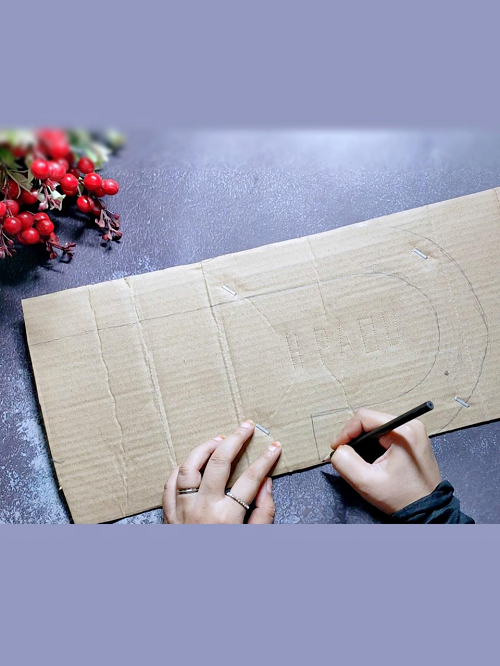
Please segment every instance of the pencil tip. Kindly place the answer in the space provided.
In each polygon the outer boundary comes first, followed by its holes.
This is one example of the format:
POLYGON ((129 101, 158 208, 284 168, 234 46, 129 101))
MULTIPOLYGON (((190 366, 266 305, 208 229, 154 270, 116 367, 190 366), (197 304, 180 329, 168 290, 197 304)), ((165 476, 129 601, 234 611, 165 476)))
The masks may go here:
POLYGON ((330 461, 333 454, 333 451, 329 453, 322 461, 322 462, 326 462, 330 461))

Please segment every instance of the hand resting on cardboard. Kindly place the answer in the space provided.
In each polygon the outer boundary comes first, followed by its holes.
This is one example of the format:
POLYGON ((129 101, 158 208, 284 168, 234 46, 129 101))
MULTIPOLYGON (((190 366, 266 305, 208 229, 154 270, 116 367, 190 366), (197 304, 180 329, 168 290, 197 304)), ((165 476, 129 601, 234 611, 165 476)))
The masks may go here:
POLYGON ((372 464, 367 463, 349 444, 352 439, 393 419, 392 415, 361 408, 347 423, 331 444, 334 451, 331 462, 335 470, 361 495, 369 502, 387 514, 392 514, 432 493, 441 482, 441 477, 437 461, 423 423, 416 419, 390 432, 378 440, 387 451, 372 464))
POLYGON ((231 465, 253 434, 255 426, 252 421, 245 421, 236 431, 227 437, 217 436, 194 449, 183 464, 173 470, 166 484, 163 499, 164 522, 171 524, 194 523, 228 524, 235 523, 243 523, 249 506, 254 502, 255 506, 248 516, 248 524, 269 524, 273 522, 275 506, 272 494, 272 480, 267 477, 281 454, 281 446, 278 441, 267 446, 263 453, 247 468, 230 489, 231 496, 227 496, 227 485, 231 471, 231 465))

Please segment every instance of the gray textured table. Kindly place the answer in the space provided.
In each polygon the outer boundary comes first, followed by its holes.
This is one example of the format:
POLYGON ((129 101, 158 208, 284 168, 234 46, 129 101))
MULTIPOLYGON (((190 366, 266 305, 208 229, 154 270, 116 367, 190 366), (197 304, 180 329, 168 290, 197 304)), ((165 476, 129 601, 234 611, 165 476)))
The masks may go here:
MULTIPOLYGON (((77 253, 70 264, 41 265, 37 249, 25 251, 0 264, 0 420, 0 523, 68 522, 69 515, 56 486, 38 408, 24 334, 21 298, 197 261, 214 256, 313 233, 500 185, 500 134, 480 132, 334 132, 312 131, 288 132, 166 132, 131 132, 126 146, 111 162, 107 173, 121 183, 121 191, 113 203, 123 222, 124 241, 108 250, 101 248, 98 235, 75 218, 66 220, 63 240, 78 239, 77 253)), ((500 454, 500 423, 496 422, 432 438, 443 475, 452 482, 466 512, 480 522, 500 522, 500 454)), ((274 489, 277 508, 276 522, 308 523, 377 522, 381 518, 325 466, 276 479, 274 489)), ((120 522, 160 522, 161 511, 153 511, 120 522)))

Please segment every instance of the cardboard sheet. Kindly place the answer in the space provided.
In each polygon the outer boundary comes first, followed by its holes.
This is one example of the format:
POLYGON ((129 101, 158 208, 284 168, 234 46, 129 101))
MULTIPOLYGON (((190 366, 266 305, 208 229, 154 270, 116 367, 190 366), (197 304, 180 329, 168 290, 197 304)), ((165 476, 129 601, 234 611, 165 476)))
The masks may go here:
POLYGON ((500 417, 500 207, 498 190, 492 190, 307 237, 179 267, 25 300, 23 305, 30 351, 47 434, 56 471, 75 522, 105 522, 159 506, 168 472, 196 445, 216 435, 229 433, 247 417, 271 431, 269 436, 258 430, 233 475, 233 479, 273 438, 282 442, 283 451, 276 475, 318 464, 328 452, 330 439, 359 406, 367 406, 396 415, 428 399, 435 403, 435 410, 424 418, 431 435, 500 417), (470 406, 464 407, 454 398, 458 397, 470 406))

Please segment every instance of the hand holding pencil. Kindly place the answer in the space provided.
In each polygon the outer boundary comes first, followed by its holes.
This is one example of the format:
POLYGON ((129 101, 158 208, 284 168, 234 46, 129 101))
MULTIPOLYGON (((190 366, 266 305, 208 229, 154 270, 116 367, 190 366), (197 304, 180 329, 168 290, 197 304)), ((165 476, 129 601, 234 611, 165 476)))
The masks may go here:
POLYGON ((331 444, 332 450, 331 463, 335 470, 360 494, 369 502, 387 514, 391 514, 433 492, 441 480, 439 468, 424 425, 420 420, 414 419, 382 435, 377 440, 386 451, 371 464, 361 457, 349 443, 365 433, 380 428, 395 418, 391 415, 367 409, 359 409, 347 423, 331 444))

